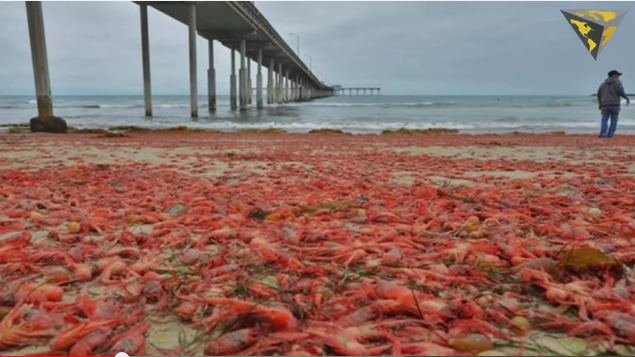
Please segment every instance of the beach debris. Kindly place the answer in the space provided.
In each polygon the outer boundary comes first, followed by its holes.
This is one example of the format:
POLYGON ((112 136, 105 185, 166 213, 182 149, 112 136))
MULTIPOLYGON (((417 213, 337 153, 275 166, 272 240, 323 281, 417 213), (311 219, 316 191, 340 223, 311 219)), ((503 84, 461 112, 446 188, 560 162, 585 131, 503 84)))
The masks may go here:
POLYGON ((29 132, 29 128, 28 127, 16 126, 12 126, 8 128, 7 132, 11 134, 17 134, 29 132))
POLYGON ((590 208, 588 212, 589 212, 589 214, 595 217, 601 217, 602 215, 602 210, 598 208, 590 208))
POLYGON ((454 134, 459 133, 459 129, 441 128, 415 129, 401 128, 396 130, 384 130, 380 133, 383 135, 404 135, 425 134, 454 134))
POLYGON ((286 130, 279 128, 267 128, 265 129, 242 129, 238 130, 238 133, 251 134, 286 134, 287 132, 286 130))
POLYGON ((509 355, 504 352, 495 350, 487 350, 489 351, 484 351, 477 354, 475 355, 478 356, 507 356, 509 355))
POLYGON ((511 321, 512 322, 512 326, 516 328, 520 333, 522 335, 524 335, 528 333, 531 329, 531 323, 526 317, 520 316, 514 316, 511 321))
POLYGON ((271 212, 263 210, 259 208, 253 208, 249 213, 247 217, 254 220, 262 221, 268 217, 271 213, 271 212))
POLYGON ((449 339, 448 345, 453 348, 460 352, 463 352, 471 354, 477 354, 486 351, 493 350, 494 346, 490 338, 486 336, 479 334, 468 334, 468 335, 456 337, 449 339))
POLYGON ((582 158, 605 158, 607 152, 580 149, 634 142, 621 136, 612 141, 541 135, 497 135, 493 143, 488 137, 458 135, 402 136, 357 136, 344 140, 335 135, 248 136, 231 134, 191 135, 190 129, 136 133, 103 145, 91 135, 47 136, 25 134, 24 139, 5 141, 0 156, 0 189, 0 355, 107 355, 124 350, 131 355, 517 355, 631 355, 635 345, 635 321, 632 265, 635 261, 634 180, 625 179, 633 158, 629 150, 616 149, 609 163, 586 166, 582 158), (572 148, 548 161, 514 160, 508 149, 519 151, 549 147, 572 148), (429 179, 441 173, 450 180, 470 180, 471 185, 438 187, 429 179), (416 150, 445 147, 451 156, 409 155, 397 149, 416 150), (402 171, 414 176, 411 185, 398 185, 391 178, 402 171), (20 162, 12 160, 33 148, 43 148, 41 154, 20 162), (533 173, 521 177, 501 175, 515 170, 533 173), (83 154, 82 147, 98 148, 99 155, 83 154), (121 152, 144 158, 133 163, 121 152), (222 166, 219 175, 199 175, 222 166), (467 145, 474 155, 459 155, 467 145), (486 157, 477 150, 488 150, 494 157, 486 157), (561 194, 566 186, 572 195, 561 194))
POLYGON ((97 137, 100 138, 109 138, 124 137, 128 136, 123 132, 107 131, 103 131, 105 132, 99 134, 97 137))
POLYGON ((171 214, 169 215, 177 216, 185 214, 188 211, 187 206, 186 206, 182 204, 175 204, 168 209, 167 208, 166 213, 171 214))
POLYGON ((594 355, 589 353, 589 347, 586 341, 580 338, 570 337, 555 338, 547 335, 543 335, 536 339, 536 344, 550 352, 565 356, 577 356, 594 355))
POLYGON ((356 201, 347 199, 345 200, 340 200, 340 201, 324 203, 310 206, 303 206, 295 210, 294 213, 299 216, 306 214, 314 214, 320 212, 327 212, 332 213, 337 212, 351 208, 356 206, 356 201))
POLYGON ((340 134, 353 135, 350 133, 346 133, 343 131, 339 129, 311 129, 313 130, 309 131, 309 134, 317 134, 336 135, 342 135, 340 134))
POLYGON ((151 133, 174 134, 197 133, 220 133, 220 131, 212 129, 197 128, 185 126, 168 127, 160 128, 153 128, 134 126, 115 126, 108 129, 109 130, 101 129, 85 129, 75 131, 79 133, 87 132, 88 133, 94 132, 98 130, 104 130, 107 132, 115 132, 128 133, 151 133))
POLYGON ((592 247, 583 247, 565 250, 559 253, 559 268, 564 271, 576 274, 591 274, 600 275, 606 272, 613 274, 618 280, 624 275, 624 269, 622 264, 617 259, 610 257, 600 250, 592 247))

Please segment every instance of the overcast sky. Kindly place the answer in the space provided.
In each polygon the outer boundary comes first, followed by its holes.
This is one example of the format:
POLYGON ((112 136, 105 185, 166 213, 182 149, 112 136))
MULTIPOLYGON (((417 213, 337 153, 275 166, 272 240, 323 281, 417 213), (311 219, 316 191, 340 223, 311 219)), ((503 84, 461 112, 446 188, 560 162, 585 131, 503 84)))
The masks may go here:
MULTIPOLYGON (((622 79, 628 92, 635 92, 635 2, 290 2, 274 2, 256 1, 256 5, 293 49, 297 43, 291 32, 300 36, 301 56, 308 64, 311 55, 314 70, 326 84, 382 87, 382 94, 588 94, 595 91, 610 69, 617 69, 625 73, 622 79), (611 10, 629 10, 613 38, 595 62, 559 10, 572 8, 611 10)), ((53 94, 143 94, 142 79, 139 8, 131 2, 87 2, 44 2, 43 9, 53 94)), ((186 26, 150 8, 149 23, 153 94, 189 94, 188 35, 186 26)), ((0 3, 0 94, 34 94, 34 84, 24 1, 0 3)), ((229 94, 230 52, 220 44, 215 44, 218 94, 229 94)), ((206 93, 207 41, 198 38, 199 93, 206 93)))

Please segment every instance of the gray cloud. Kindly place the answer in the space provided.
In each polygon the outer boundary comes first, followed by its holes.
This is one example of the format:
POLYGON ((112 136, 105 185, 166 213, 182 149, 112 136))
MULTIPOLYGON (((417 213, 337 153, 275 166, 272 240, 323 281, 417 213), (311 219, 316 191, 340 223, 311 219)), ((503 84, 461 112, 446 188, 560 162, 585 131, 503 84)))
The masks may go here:
MULTIPOLYGON (((314 70, 328 83, 346 86, 380 86, 384 94, 585 94, 593 92, 608 70, 616 68, 626 73, 623 79, 627 90, 635 91, 635 20, 635 5, 631 2, 343 2, 255 2, 257 6, 294 50, 297 43, 291 32, 300 36, 301 56, 307 64, 311 55, 314 70), (593 60, 558 10, 570 8, 630 10, 610 43, 597 60, 593 60)), ((138 6, 130 2, 44 2, 43 7, 53 94, 141 94, 142 88, 139 12, 138 6)), ((187 27, 150 8, 149 15, 153 92, 157 94, 186 94, 189 90, 187 27)), ((34 92, 31 60, 24 2, 1 2, 0 7, 0 94, 30 94, 34 92)), ((229 50, 215 43, 218 92, 228 94, 230 62, 229 50)), ((197 43, 199 93, 206 93, 207 42, 200 37, 197 43)))

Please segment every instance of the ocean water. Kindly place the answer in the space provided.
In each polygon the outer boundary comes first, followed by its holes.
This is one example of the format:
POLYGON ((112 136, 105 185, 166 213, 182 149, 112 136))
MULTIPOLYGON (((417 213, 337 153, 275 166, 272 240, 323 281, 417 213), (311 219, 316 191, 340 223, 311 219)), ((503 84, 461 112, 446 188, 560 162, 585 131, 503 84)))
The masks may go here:
MULTIPOLYGON (((231 131, 247 128, 282 128, 291 132, 307 132, 313 129, 330 128, 355 133, 377 133, 387 129, 407 128, 412 129, 445 128, 457 129, 465 133, 502 133, 515 131, 538 132, 563 131, 570 133, 597 133, 600 115, 595 98, 590 96, 565 97, 511 96, 400 96, 380 95, 352 96, 344 95, 314 100, 309 102, 267 105, 259 112, 255 107, 255 96, 252 105, 247 112, 234 112, 229 109, 229 96, 218 96, 217 112, 209 113, 205 95, 199 98, 199 118, 195 120, 190 119, 189 96, 158 96, 153 97, 153 118, 144 117, 143 96, 54 96, 55 114, 65 118, 69 124, 78 128, 104 128, 123 125, 131 125, 154 128, 184 125, 192 127, 231 131)), ((37 114, 34 97, 24 96, 0 96, 0 124, 28 123, 29 119, 37 114)), ((635 104, 628 107, 622 106, 617 134, 635 134, 635 104)))

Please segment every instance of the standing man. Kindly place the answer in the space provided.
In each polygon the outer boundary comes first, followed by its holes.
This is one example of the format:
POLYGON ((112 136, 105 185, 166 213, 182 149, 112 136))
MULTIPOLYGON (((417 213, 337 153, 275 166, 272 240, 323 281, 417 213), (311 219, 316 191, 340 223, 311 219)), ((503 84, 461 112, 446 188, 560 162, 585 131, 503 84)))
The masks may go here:
POLYGON ((619 78, 622 74, 616 70, 612 70, 608 73, 608 77, 600 86, 597 92, 597 96, 599 107, 601 111, 601 129, 599 137, 613 137, 615 133, 620 109, 621 98, 625 98, 627 107, 630 103, 630 100, 626 95, 622 84, 619 78), (610 126, 607 124, 610 117, 610 126))

